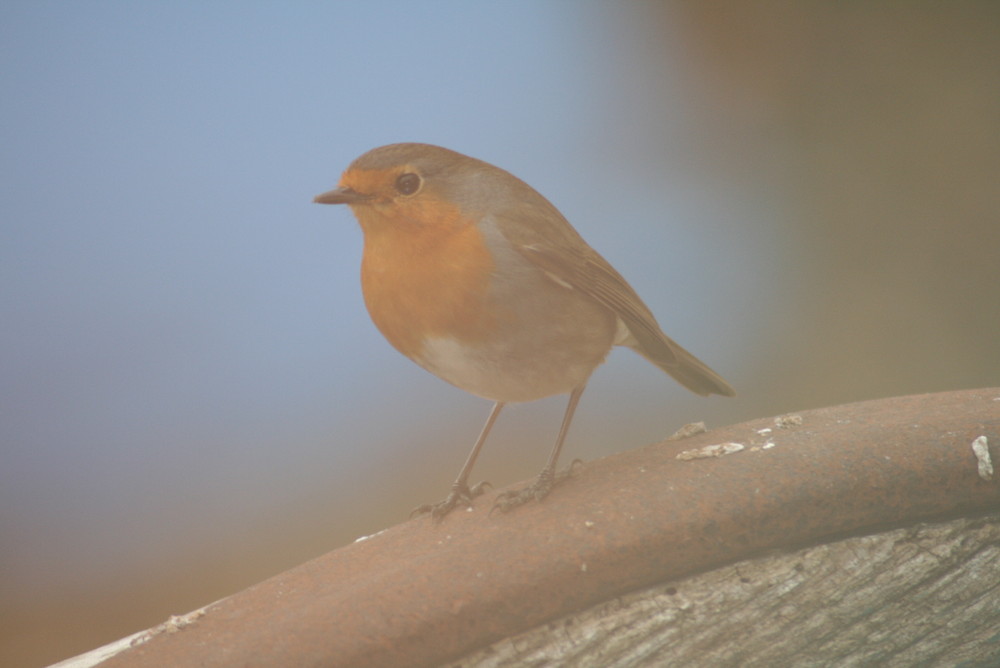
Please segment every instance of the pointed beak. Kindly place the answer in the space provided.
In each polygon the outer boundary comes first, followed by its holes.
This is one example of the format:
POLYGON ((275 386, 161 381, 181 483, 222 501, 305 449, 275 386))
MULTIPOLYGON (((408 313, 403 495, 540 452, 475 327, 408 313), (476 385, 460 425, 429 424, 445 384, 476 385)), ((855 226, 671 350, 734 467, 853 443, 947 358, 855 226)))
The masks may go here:
POLYGON ((314 203, 329 204, 349 204, 363 203, 373 198, 369 195, 360 193, 348 187, 341 186, 318 195, 313 199, 314 203))

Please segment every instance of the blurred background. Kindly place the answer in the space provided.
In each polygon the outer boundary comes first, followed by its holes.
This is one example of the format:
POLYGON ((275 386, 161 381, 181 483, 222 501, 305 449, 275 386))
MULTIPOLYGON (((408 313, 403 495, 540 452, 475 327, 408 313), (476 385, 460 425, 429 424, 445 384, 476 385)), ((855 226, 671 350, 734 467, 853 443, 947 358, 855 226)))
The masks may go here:
MULTIPOLYGON (((348 209, 311 204, 358 154, 386 142, 419 141, 440 144, 505 167, 537 188, 621 271, 657 314, 664 330, 724 375, 739 391, 737 399, 696 398, 630 351, 616 351, 594 376, 571 431, 565 460, 598 458, 661 439, 691 420, 718 426, 773 414, 894 395, 1000 385, 1000 3, 649 2, 83 3, 7 0, 0 10, 0 665, 36 666, 66 658, 216 600, 343 544, 406 519, 411 507, 443 497, 488 412, 489 403, 450 387, 396 353, 368 321, 358 283, 362 236, 348 209)), ((536 474, 557 431, 565 397, 507 409, 494 431, 474 476, 502 487, 536 474)))

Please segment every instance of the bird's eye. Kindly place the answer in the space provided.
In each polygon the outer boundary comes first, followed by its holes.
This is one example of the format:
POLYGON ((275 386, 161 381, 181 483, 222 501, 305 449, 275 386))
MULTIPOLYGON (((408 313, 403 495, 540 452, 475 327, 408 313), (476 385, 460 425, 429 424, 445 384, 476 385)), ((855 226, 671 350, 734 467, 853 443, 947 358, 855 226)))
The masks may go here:
POLYGON ((414 173, 408 172, 400 175, 395 182, 395 187, 398 192, 403 195, 412 195, 421 187, 421 177, 414 173))

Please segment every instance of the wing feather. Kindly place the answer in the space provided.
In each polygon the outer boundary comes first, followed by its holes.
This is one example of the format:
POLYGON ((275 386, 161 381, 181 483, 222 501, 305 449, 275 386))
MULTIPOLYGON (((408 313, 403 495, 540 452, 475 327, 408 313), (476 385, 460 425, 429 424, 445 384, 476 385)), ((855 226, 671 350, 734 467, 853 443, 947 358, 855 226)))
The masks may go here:
POLYGON ((663 333, 651 311, 626 281, 608 262, 589 246, 549 202, 532 191, 543 203, 521 200, 522 205, 499 226, 512 245, 525 257, 544 271, 594 299, 615 313, 627 327, 636 342, 627 344, 692 391, 702 395, 717 394, 731 397, 736 393, 728 383, 701 361, 663 333))

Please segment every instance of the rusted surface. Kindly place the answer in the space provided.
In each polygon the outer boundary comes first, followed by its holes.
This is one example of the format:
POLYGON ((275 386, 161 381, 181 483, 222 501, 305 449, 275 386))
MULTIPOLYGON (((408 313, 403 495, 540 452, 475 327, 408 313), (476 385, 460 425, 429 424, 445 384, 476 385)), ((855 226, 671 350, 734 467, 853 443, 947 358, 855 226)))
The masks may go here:
POLYGON ((988 481, 980 478, 972 442, 985 435, 995 464, 1000 458, 1000 388, 895 398, 803 412, 779 428, 772 417, 637 449, 583 465, 572 480, 557 488, 549 498, 505 514, 488 514, 494 493, 478 498, 474 512, 455 512, 439 523, 421 517, 330 553, 212 605, 189 623, 158 633, 100 666, 431 666, 550 619, 643 586, 732 562, 767 550, 804 545, 837 536, 928 519, 979 513, 1000 508, 1000 474, 988 481), (743 450, 718 457, 678 460, 677 453, 724 443, 742 443, 743 450))

